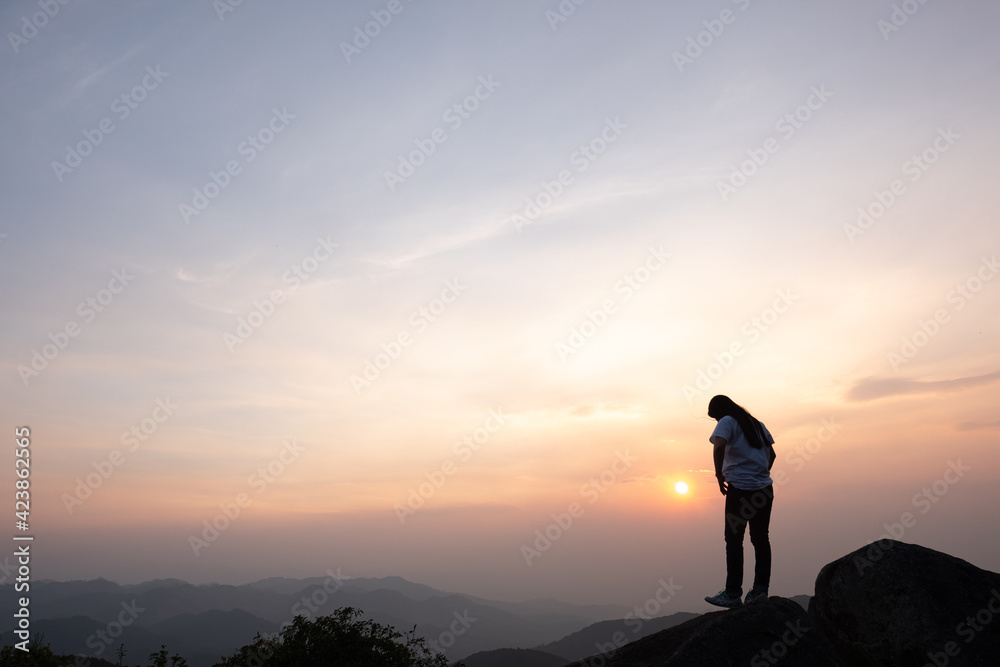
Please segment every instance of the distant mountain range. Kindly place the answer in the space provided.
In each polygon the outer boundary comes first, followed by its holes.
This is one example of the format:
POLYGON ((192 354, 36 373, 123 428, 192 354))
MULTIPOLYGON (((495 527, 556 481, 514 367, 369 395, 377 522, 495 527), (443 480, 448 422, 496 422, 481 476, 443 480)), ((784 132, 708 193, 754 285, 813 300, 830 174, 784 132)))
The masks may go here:
MULTIPOLYGON (((444 592, 397 577, 345 579, 318 577, 306 579, 271 578, 240 586, 218 585, 194 585, 170 578, 126 586, 105 580, 31 583, 32 633, 43 633, 43 639, 57 654, 77 654, 112 660, 119 644, 124 643, 127 653, 125 664, 137 664, 165 645, 170 653, 184 656, 191 667, 207 667, 252 641, 257 633, 272 634, 298 614, 315 617, 329 614, 341 607, 356 607, 376 622, 407 631, 415 627, 417 633, 452 660, 465 659, 470 667, 555 667, 600 652, 595 646, 611 641, 616 632, 624 632, 629 642, 692 618, 696 614, 682 613, 644 621, 639 633, 622 620, 629 609, 612 605, 575 605, 549 600, 509 603, 444 592), (516 648, 534 651, 502 651, 516 648)), ((13 644, 12 624, 8 621, 2 636, 4 644, 13 644)), ((1 586, 13 598, 12 586, 1 586)))
POLYGON ((589 625, 582 629, 558 640, 538 647, 540 651, 559 656, 568 662, 572 662, 605 652, 610 652, 627 642, 631 642, 659 631, 682 623, 699 615, 687 612, 679 612, 668 616, 651 619, 631 619, 627 621, 623 619, 603 621, 589 625))
POLYGON ((538 650, 530 649, 521 649, 504 648, 477 653, 462 660, 465 667, 565 667, 567 660, 558 656, 538 650))

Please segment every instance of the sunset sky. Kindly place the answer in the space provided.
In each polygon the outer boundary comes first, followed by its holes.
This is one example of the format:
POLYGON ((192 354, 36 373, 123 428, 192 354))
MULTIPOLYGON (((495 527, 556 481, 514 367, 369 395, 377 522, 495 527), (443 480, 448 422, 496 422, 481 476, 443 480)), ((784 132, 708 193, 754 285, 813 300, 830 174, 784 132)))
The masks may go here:
MULTIPOLYGON (((34 577, 61 580, 103 577, 125 583, 160 578, 239 584, 270 576, 397 575, 442 589, 507 600, 551 597, 578 603, 642 604, 666 578, 684 587, 669 611, 701 611, 724 583, 723 500, 713 478, 707 401, 725 393, 762 420, 776 439, 772 595, 810 594, 821 566, 879 537, 908 511, 914 519, 900 537, 1000 571, 996 507, 1000 468, 1000 191, 996 181, 1000 139, 1000 6, 995 2, 683 0, 673 2, 376 0, 359 2, 196 1, 50 4, 17 0, 0 8, 0 133, 0 254, 3 428, 30 427, 34 577)), ((14 487, 12 451, 3 488, 14 487)))

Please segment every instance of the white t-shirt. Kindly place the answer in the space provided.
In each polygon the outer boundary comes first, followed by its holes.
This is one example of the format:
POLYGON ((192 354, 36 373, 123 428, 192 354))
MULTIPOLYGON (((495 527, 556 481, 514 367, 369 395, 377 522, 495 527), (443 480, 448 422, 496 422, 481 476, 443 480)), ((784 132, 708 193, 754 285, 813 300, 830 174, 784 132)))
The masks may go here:
POLYGON ((722 473, 725 481, 742 490, 755 491, 766 487, 773 483, 769 474, 769 446, 774 443, 773 438, 762 422, 761 426, 765 440, 765 446, 759 449, 753 447, 748 441, 736 419, 730 416, 720 418, 711 438, 722 437, 728 442, 725 450, 722 473))

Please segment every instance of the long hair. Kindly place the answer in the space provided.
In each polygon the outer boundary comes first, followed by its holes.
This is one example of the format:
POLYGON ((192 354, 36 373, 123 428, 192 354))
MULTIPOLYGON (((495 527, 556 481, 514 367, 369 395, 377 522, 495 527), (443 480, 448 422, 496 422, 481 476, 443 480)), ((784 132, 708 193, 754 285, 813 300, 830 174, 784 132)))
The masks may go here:
POLYGON ((736 420, 751 446, 759 449, 764 447, 763 430, 759 421, 746 410, 734 402, 729 397, 722 395, 716 395, 710 401, 708 407, 708 415, 712 418, 718 420, 726 416, 731 416, 736 420))

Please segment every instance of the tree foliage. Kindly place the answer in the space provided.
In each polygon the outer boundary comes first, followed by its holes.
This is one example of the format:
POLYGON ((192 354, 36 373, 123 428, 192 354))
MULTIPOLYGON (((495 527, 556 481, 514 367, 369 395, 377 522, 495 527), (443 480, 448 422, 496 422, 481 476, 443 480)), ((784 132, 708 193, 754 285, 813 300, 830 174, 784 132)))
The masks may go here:
MULTIPOLYGON (((58 655, 53 652, 48 644, 42 645, 42 635, 36 635, 26 652, 9 645, 0 649, 0 667, 114 667, 115 664, 102 659, 84 656, 58 655)), ((168 652, 165 646, 161 646, 161 650, 153 653, 148 657, 151 663, 148 667, 188 667, 185 659, 177 654, 168 657, 168 652)), ((121 644, 116 654, 119 658, 118 665, 122 665, 125 653, 124 644, 121 644)))
POLYGON ((346 606, 329 615, 311 621, 299 615, 275 637, 263 637, 258 633, 253 643, 243 647, 213 667, 449 667, 445 655, 432 653, 425 645, 424 639, 415 636, 415 629, 403 634, 388 626, 383 626, 371 620, 361 619, 362 611, 346 606))
POLYGON ((149 659, 151 663, 148 667, 187 667, 187 663, 184 658, 176 654, 168 658, 168 652, 165 645, 161 645, 161 650, 150 654, 149 659))
POLYGON ((0 667, 62 667, 69 664, 63 657, 55 655, 47 644, 42 646, 42 637, 40 634, 35 636, 29 645, 27 652, 10 645, 4 646, 0 651, 0 667))

